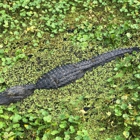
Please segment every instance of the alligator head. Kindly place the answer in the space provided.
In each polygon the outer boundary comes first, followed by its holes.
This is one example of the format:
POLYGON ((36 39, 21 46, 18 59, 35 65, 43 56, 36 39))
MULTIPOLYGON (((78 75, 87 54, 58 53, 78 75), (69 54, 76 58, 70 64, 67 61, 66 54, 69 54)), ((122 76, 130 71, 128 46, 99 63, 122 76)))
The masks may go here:
POLYGON ((16 86, 12 87, 1 93, 0 94, 0 105, 8 105, 8 104, 16 102, 21 100, 25 98, 33 93, 35 89, 35 85, 34 84, 30 84, 28 85, 16 86))

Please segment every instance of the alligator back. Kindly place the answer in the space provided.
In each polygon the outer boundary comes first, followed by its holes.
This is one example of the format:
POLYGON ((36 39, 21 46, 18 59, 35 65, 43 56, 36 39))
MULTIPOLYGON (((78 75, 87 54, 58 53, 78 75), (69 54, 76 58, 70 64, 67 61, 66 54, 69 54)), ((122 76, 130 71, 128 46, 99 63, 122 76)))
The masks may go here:
POLYGON ((36 84, 36 88, 39 89, 55 89, 63 86, 70 83, 75 80, 80 78, 84 75, 85 71, 82 71, 78 66, 77 68, 76 64, 69 64, 65 65, 62 66, 58 67, 57 67, 53 69, 47 73, 45 74, 37 80, 36 84))
POLYGON ((94 67, 98 67, 96 66, 102 65, 114 59, 119 56, 119 57, 124 55, 126 53, 132 53, 134 51, 139 51, 139 48, 135 47, 134 48, 122 49, 120 49, 105 53, 92 58, 91 59, 82 61, 75 64, 69 64, 57 67, 53 69, 47 73, 42 76, 42 77, 37 80, 36 87, 38 89, 55 89, 66 85, 80 78, 84 75, 87 70, 91 70, 94 67))

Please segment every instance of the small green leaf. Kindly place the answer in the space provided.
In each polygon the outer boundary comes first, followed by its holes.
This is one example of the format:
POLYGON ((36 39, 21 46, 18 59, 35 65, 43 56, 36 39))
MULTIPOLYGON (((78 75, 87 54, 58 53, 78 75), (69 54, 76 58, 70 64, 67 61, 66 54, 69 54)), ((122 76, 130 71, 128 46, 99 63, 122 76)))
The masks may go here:
POLYGON ((54 22, 53 24, 52 22, 51 27, 55 29, 56 28, 56 24, 54 22))
POLYGON ((67 124, 67 122, 65 121, 63 122, 59 125, 61 129, 62 128, 66 128, 67 124))
POLYGON ((50 115, 43 117, 43 120, 49 123, 51 122, 52 118, 52 116, 50 115))
POLYGON ((121 72, 119 74, 118 72, 115 76, 115 78, 122 78, 124 74, 121 72))
POLYGON ((19 119, 20 121, 22 117, 18 114, 14 114, 16 115, 11 116, 11 120, 15 123, 19 122, 19 119))
MULTIPOLYGON (((0 49, 0 54, 4 54, 4 49, 0 49)), ((0 48, 3 47, 0 43, 0 48)))
POLYGON ((5 126, 6 126, 5 122, 0 121, 0 129, 4 127, 5 126))
POLYGON ((129 132, 128 131, 124 131, 123 134, 125 137, 126 138, 130 137, 129 136, 129 132))
POLYGON ((20 126, 20 124, 16 123, 15 125, 14 123, 12 127, 15 128, 19 128, 20 126))
POLYGON ((42 35, 39 31, 37 34, 37 37, 42 38, 42 35))
POLYGON ((4 83, 6 81, 2 78, 0 78, 0 84, 4 83))
POLYGON ((55 135, 59 133, 59 131, 58 130, 54 130, 50 133, 53 135, 55 135))
POLYGON ((122 111, 118 109, 115 109, 115 115, 117 116, 121 116, 122 115, 122 111))
POLYGON ((59 137, 57 137, 53 140, 63 140, 63 138, 59 137))
POLYGON ((70 126, 70 133, 74 133, 75 132, 75 128, 72 126, 70 126))
POLYGON ((130 118, 129 117, 129 115, 127 114, 123 114, 123 118, 126 119, 130 118))
POLYGON ((14 35, 17 35, 18 37, 19 33, 18 31, 14 31, 14 35))
POLYGON ((123 103, 122 102, 121 109, 125 110, 128 106, 127 104, 123 103))
POLYGON ((129 39, 130 38, 133 36, 129 33, 126 33, 126 35, 129 39))
POLYGON ((139 79, 140 79, 140 74, 135 74, 134 76, 139 79))

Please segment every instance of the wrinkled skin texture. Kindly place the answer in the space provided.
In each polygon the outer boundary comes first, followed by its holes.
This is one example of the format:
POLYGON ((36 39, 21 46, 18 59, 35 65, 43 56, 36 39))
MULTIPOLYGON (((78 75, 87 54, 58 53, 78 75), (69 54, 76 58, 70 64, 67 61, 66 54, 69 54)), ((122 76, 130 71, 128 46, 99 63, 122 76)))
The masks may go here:
POLYGON ((130 53, 130 54, 134 51, 135 51, 139 52, 140 50, 138 47, 133 47, 135 48, 122 49, 114 50, 110 52, 104 53, 88 60, 81 61, 77 63, 73 64, 69 64, 54 68, 47 73, 40 77, 37 81, 35 85, 34 84, 30 84, 21 86, 15 86, 8 89, 4 92, 0 93, 0 105, 4 105, 16 102, 21 100, 25 98, 33 93, 35 89, 56 89, 64 86, 82 77, 83 77, 86 72, 87 71, 97 67, 98 66, 103 65, 108 62, 115 59, 117 57, 121 57, 126 53, 130 53))

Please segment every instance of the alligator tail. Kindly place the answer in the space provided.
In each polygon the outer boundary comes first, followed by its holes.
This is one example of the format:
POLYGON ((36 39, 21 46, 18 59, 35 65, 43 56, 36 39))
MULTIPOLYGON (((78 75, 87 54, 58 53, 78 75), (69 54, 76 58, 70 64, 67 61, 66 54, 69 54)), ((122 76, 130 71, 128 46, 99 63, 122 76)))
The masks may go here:
POLYGON ((131 54, 133 51, 140 52, 140 48, 138 47, 132 47, 134 48, 119 49, 115 50, 105 53, 101 54, 90 59, 85 61, 78 62, 77 65, 78 66, 83 70, 90 70, 94 67, 95 69, 97 66, 104 65, 106 63, 111 61, 118 57, 120 57, 125 56, 123 55, 127 53, 131 54))
POLYGON ((138 52, 139 50, 140 52, 140 49, 138 47, 134 47, 132 48, 120 49, 114 50, 110 52, 104 53, 91 59, 89 59, 93 62, 93 66, 91 67, 95 67, 100 65, 104 65, 104 64, 113 60, 118 57, 121 57, 125 55, 123 54, 129 53, 130 54, 134 51, 138 52))

